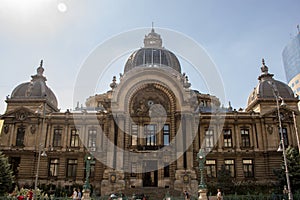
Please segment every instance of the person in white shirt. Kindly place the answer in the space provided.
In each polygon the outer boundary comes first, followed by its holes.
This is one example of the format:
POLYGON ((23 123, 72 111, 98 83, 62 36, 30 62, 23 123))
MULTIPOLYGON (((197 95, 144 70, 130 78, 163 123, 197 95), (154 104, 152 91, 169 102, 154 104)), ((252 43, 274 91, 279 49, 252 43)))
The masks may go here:
POLYGON ((217 189, 217 200, 222 200, 222 194, 220 189, 217 189))
POLYGON ((72 198, 73 200, 77 200, 77 192, 75 187, 73 190, 72 198))

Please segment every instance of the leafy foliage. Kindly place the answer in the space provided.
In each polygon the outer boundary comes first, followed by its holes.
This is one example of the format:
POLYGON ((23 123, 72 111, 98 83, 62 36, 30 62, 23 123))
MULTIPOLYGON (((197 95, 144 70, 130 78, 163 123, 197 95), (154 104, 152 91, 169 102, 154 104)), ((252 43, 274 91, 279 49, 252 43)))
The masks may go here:
POLYGON ((292 148, 288 148, 287 151, 288 166, 290 177, 291 185, 295 192, 295 190, 300 188, 300 157, 298 149, 292 148))
POLYGON ((222 165, 220 170, 218 171, 217 184, 217 188, 220 188, 223 193, 228 194, 232 193, 234 186, 231 175, 229 170, 226 169, 225 165, 222 165))
POLYGON ((13 173, 10 167, 10 165, 8 161, 7 157, 5 157, 3 153, 0 150, 0 196, 2 196, 13 189, 14 178, 13 173))
MULTIPOLYGON (((286 150, 287 164, 289 173, 289 177, 292 190, 293 193, 300 189, 300 157, 298 149, 292 147, 288 147, 286 150)), ((280 184, 279 186, 281 190, 283 189, 285 185, 287 185, 286 179, 284 162, 283 161, 281 168, 281 169, 274 170, 275 175, 278 177, 278 182, 279 180, 280 184)))
POLYGON ((227 168, 223 165, 222 165, 220 170, 218 170, 217 183, 212 182, 208 182, 208 195, 216 195, 217 188, 221 189, 222 192, 224 196, 231 195, 252 195, 269 194, 274 193, 275 182, 271 181, 260 182, 256 180, 248 180, 238 181, 230 175, 230 171, 226 169, 227 168))

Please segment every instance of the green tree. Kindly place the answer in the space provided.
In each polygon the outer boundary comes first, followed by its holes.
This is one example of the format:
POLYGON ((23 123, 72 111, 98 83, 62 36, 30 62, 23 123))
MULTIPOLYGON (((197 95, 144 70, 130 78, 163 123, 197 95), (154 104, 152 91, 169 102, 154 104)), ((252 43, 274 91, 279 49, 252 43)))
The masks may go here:
MULTIPOLYGON (((288 147, 286 150, 287 165, 288 167, 290 182, 292 190, 293 193, 300 189, 300 157, 298 149, 292 147, 288 147)), ((275 175, 278 177, 278 180, 280 184, 281 185, 279 185, 281 192, 284 187, 284 185, 287 185, 285 171, 285 166, 283 161, 282 164, 281 169, 278 169, 274 170, 275 175)))
POLYGON ((225 194, 230 194, 235 192, 233 190, 234 186, 230 172, 228 169, 226 169, 225 165, 222 165, 220 170, 218 170, 217 183, 217 188, 221 189, 221 191, 225 194))
POLYGON ((8 161, 8 158, 4 156, 4 155, 0 150, 0 196, 2 196, 6 193, 12 190, 13 188, 14 178, 13 173, 10 167, 10 165, 8 161))
POLYGON ((298 149, 290 147, 290 148, 287 149, 287 155, 290 177, 290 179, 293 191, 299 190, 300 186, 300 157, 298 149))

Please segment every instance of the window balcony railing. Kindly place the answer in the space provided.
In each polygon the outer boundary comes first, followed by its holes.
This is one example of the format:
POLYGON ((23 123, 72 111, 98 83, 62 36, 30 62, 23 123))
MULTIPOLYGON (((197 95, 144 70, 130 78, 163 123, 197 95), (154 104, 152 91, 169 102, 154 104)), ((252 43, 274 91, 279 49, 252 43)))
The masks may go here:
POLYGON ((139 151, 153 151, 158 150, 164 147, 164 145, 138 145, 136 146, 131 146, 131 149, 135 149, 139 151))

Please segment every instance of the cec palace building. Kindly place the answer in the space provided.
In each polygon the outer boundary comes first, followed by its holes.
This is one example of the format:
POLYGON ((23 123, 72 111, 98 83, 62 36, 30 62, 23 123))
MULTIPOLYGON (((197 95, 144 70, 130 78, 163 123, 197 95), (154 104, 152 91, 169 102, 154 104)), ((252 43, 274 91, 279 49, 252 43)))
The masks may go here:
POLYGON ((272 171, 281 167, 282 161, 282 153, 277 152, 280 141, 279 122, 281 122, 285 146, 297 146, 294 112, 298 121, 298 99, 288 85, 275 79, 263 61, 257 84, 249 94, 246 109, 223 108, 218 97, 192 89, 187 77, 181 70, 181 66, 176 55, 162 46, 162 37, 153 30, 144 37, 144 46, 132 53, 127 60, 120 78, 114 77, 107 92, 102 94, 91 94, 87 99, 84 107, 62 112, 58 108, 58 102, 55 93, 47 86, 42 61, 35 75, 31 75, 31 80, 16 86, 6 100, 6 111, 0 117, 4 122, 0 137, 0 150, 9 158, 18 186, 34 186, 37 174, 39 187, 50 185, 54 188, 60 187, 69 189, 76 185, 83 185, 87 177, 86 163, 90 162, 89 181, 96 195, 106 195, 114 191, 124 191, 134 188, 167 188, 180 191, 187 190, 193 193, 197 193, 200 179, 198 150, 205 154, 204 178, 207 184, 217 182, 218 173, 222 165, 230 171, 230 175, 235 182, 252 181, 265 184, 278 180, 272 171), (286 105, 279 107, 283 99, 286 105))

